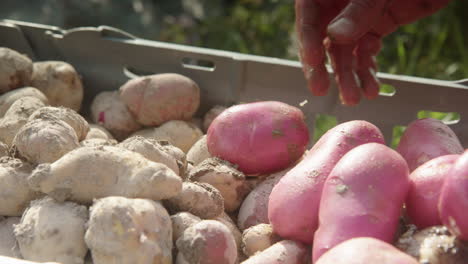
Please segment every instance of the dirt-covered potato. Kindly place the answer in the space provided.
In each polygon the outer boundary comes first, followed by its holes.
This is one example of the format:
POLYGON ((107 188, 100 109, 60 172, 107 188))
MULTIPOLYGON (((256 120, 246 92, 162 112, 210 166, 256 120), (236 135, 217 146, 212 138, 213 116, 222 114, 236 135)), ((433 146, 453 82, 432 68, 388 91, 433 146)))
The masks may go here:
POLYGON ((198 109, 200 102, 200 90, 197 84, 189 78, 179 74, 171 73, 163 73, 135 78, 130 80, 120 87, 120 96, 140 124, 147 126, 158 126, 170 120, 189 120, 198 109))
POLYGON ((246 229, 242 234, 242 240, 241 247, 244 254, 249 257, 255 255, 256 253, 268 248, 277 242, 278 242, 282 239, 273 232, 271 225, 267 224, 259 224, 246 229))
POLYGON ((180 174, 179 169, 176 158, 171 155, 165 151, 164 147, 156 140, 152 138, 147 138, 140 136, 134 136, 128 138, 122 142, 117 145, 118 146, 138 153, 142 155, 146 158, 154 162, 158 162, 164 164, 174 171, 178 175, 180 174))
POLYGON ((153 128, 149 128, 138 131, 131 136, 137 135, 158 140, 162 140, 167 141, 174 146, 180 149, 186 154, 194 144, 203 136, 203 132, 199 128, 192 124, 192 123, 180 120, 172 120, 165 123, 158 127, 153 128))
POLYGON ((88 219, 88 212, 87 207, 70 202, 58 202, 48 196, 40 199, 32 201, 30 206, 24 213, 19 224, 15 226, 14 232, 22 255, 27 260, 47 262, 59 262, 65 264, 83 264, 87 249, 84 239, 86 229, 85 225, 88 219))
POLYGON ((2 157, 0 160, 0 216, 21 216, 24 210, 30 202, 38 197, 38 194, 30 189, 27 182, 27 178, 31 173, 33 167, 29 164, 22 161, 22 160, 10 157, 2 157))
POLYGON ((123 140, 131 134, 141 128, 141 124, 138 124, 123 102, 121 100, 117 91, 104 91, 95 96, 91 104, 91 118, 93 122, 102 126, 106 129, 118 140, 123 140))
POLYGON ((11 146, 14 138, 17 133, 27 122, 30 115, 35 111, 40 108, 46 105, 39 99, 35 97, 24 97, 15 101, 8 110, 5 114, 0 120, 0 141, 1 141, 10 146, 11 146))
POLYGON ((219 191, 209 184, 196 182, 183 182, 182 191, 177 195, 165 201, 164 204, 169 211, 173 213, 178 212, 189 212, 203 219, 211 219, 219 216, 224 210, 224 201, 219 191))
POLYGON ((62 120, 73 128, 77 135, 79 142, 85 139, 90 128, 88 122, 80 115, 75 111, 69 108, 61 107, 57 107, 47 106, 41 108, 37 110, 29 117, 28 122, 36 119, 49 120, 53 119, 62 120))
POLYGON ((80 146, 90 147, 109 146, 114 146, 118 144, 118 143, 115 139, 111 139, 93 138, 89 138, 91 139, 86 139, 80 142, 80 146))
POLYGON ((179 167, 179 175, 184 179, 185 179, 189 176, 187 174, 188 170, 188 163, 186 158, 186 154, 180 149, 172 145, 167 141, 163 140, 162 141, 158 140, 158 143, 162 146, 164 151, 176 159, 178 167, 179 167))
POLYGON ((42 91, 46 95, 49 100, 49 103, 53 106, 63 106, 78 111, 80 110, 84 92, 82 83, 80 77, 73 66, 63 61, 45 61, 41 62, 35 62, 33 65, 33 72, 31 82, 31 86, 35 87, 42 91))
POLYGON ((49 102, 47 98, 41 91, 36 88, 32 87, 22 87, 24 88, 19 88, 8 92, 0 96, 0 117, 3 117, 4 115, 13 103, 17 100, 21 98, 30 96, 31 97, 35 97, 42 101, 45 105, 49 105, 49 102))
POLYGON ((89 124, 90 129, 86 136, 86 139, 100 138, 103 139, 114 139, 114 138, 110 132, 102 126, 97 124, 89 124))
POLYGON ((134 152, 114 146, 100 146, 98 147, 80 147, 68 153, 53 163, 45 163, 38 165, 28 179, 28 183, 31 188, 48 194, 57 200, 69 200, 89 205, 95 199, 110 196, 122 196, 130 198, 145 198, 155 200, 168 199, 178 194, 182 188, 182 179, 165 165, 153 162, 134 152))
POLYGON ((9 154, 9 146, 4 143, 0 141, 0 157, 8 156, 9 154))
POLYGON ((31 60, 26 56, 21 54, 14 50, 4 47, 0 47, 0 94, 4 93, 17 88, 29 85, 31 81, 31 77, 33 70, 33 64, 31 60))
POLYGON ((186 229, 195 224, 201 221, 202 219, 188 212, 180 212, 170 216, 171 219, 173 232, 173 241, 175 242, 183 233, 186 229))
POLYGON ((18 156, 25 159, 34 164, 47 163, 54 162, 70 151, 79 147, 79 142, 74 129, 64 121, 53 119, 35 119, 30 121, 19 130, 13 141, 13 147, 17 152, 18 156))
POLYGON ((91 251, 94 264, 108 264, 112 263, 127 264, 172 264, 172 225, 170 217, 166 210, 160 203, 147 199, 132 199, 112 196, 97 200, 90 209, 90 218, 85 236, 85 240, 87 245, 91 251))
POLYGON ((448 231, 447 227, 441 226, 435 226, 423 229, 418 231, 414 226, 401 236, 396 245, 401 250, 419 260, 420 263, 429 264, 463 264, 467 263, 468 257, 468 242, 461 241, 448 231))
POLYGON ((207 132, 209 127, 214 119, 225 110, 227 109, 226 107, 218 105, 217 105, 212 108, 204 115, 203 122, 203 126, 204 132, 207 132))
POLYGON ((190 149, 187 154, 187 160, 193 164, 195 166, 197 165, 206 159, 212 157, 208 150, 207 143, 207 138, 205 134, 204 136, 199 139, 190 149))
POLYGON ((224 200, 225 212, 233 212, 238 209, 243 200, 250 190, 250 188, 243 173, 236 169, 233 164, 218 158, 210 158, 205 160, 198 165, 194 167, 190 173, 189 178, 192 181, 204 182, 210 184, 219 190, 224 200))
POLYGON ((4 256, 17 258, 21 258, 21 253, 20 255, 19 249, 16 244, 16 238, 14 234, 14 225, 18 224, 20 220, 20 217, 4 217, 0 216, 0 256, 4 256))

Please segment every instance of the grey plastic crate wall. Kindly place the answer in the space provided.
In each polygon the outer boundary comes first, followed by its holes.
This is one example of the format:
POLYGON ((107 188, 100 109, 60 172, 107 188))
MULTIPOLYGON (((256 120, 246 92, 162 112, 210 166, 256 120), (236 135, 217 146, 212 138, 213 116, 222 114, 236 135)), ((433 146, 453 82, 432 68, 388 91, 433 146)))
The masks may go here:
POLYGON ((120 30, 104 26, 96 28, 80 28, 65 30, 51 26, 8 20, 0 20, 0 46, 8 47, 26 54, 34 60, 63 60, 72 64, 82 76, 86 91, 82 113, 88 114, 90 101, 100 91, 117 89, 132 76, 168 72, 174 72, 187 75, 200 85, 202 102, 199 116, 215 104, 230 105, 239 102, 249 102, 263 100, 274 100, 281 101, 300 107, 306 115, 309 128, 313 131, 315 114, 325 114, 335 116, 338 122, 360 119, 369 121, 378 126, 385 135, 387 144, 391 142, 393 127, 404 126, 417 118, 417 113, 422 110, 459 113, 461 119, 456 123, 450 125, 462 142, 465 148, 468 148, 468 86, 468 80, 453 82, 378 73, 379 80, 396 88, 394 94, 382 94, 375 100, 363 100, 358 106, 350 107, 343 106, 339 103, 336 86, 332 85, 328 97, 313 97, 307 89, 299 62, 173 44, 140 39, 120 30), (299 106, 306 100, 306 104, 299 106))

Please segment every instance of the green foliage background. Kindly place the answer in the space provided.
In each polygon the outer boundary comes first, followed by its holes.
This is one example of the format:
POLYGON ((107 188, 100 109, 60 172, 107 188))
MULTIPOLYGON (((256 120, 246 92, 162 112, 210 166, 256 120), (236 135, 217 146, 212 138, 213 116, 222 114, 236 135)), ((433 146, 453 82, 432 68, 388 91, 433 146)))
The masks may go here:
MULTIPOLYGON (((258 55, 297 60, 297 55, 294 31, 294 0, 74 0, 2 0, 0 11, 0 18, 13 19, 59 26, 65 28, 106 25, 116 27, 142 38, 258 55)), ((404 26, 384 39, 383 48, 377 58, 380 71, 390 73, 449 80, 468 79, 468 0, 453 0, 448 6, 435 14, 409 25, 404 26)), ((320 115, 314 135, 314 140, 318 138, 337 122, 331 117, 320 115)), ((448 113, 421 112, 418 117, 432 117, 447 120, 456 119, 456 115, 448 113)), ((393 147, 397 144, 404 127, 394 129, 393 147)))

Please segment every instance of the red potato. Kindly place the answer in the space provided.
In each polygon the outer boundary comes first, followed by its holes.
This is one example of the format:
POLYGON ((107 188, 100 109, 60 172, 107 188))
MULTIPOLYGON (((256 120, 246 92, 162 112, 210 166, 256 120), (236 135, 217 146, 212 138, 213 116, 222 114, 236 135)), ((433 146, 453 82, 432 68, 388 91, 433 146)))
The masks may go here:
POLYGON ((304 121, 304 115, 300 109, 281 102, 271 101, 265 101, 233 106, 222 112, 211 124, 207 133, 208 150, 212 155, 228 161, 239 166, 239 170, 248 175, 257 175, 275 172, 286 168, 295 162, 303 155, 309 141, 309 132, 304 121))
POLYGON ((405 159, 411 172, 424 163, 434 158, 444 155, 455 154, 459 154, 463 153, 463 148, 458 138, 452 130, 440 120, 428 118, 413 121, 408 126, 401 138, 397 150, 405 159))
POLYGON ((406 254, 400 251, 392 245, 377 239, 368 237, 361 237, 348 240, 336 246, 322 256, 316 263, 317 264, 373 264, 419 264, 417 260, 406 254))
POLYGON ((269 224, 268 215, 268 202, 270 194, 273 188, 279 181, 290 169, 287 169, 273 174, 257 185, 247 196, 242 203, 238 214, 237 223, 240 229, 244 230, 252 226, 260 224, 269 224))
POLYGON ((186 229, 180 238, 176 242, 177 248, 185 260, 189 260, 193 264, 235 264, 237 257, 237 249, 234 237, 225 225, 215 220, 203 220, 186 229))
POLYGON ((270 195, 268 209, 268 217, 274 231, 281 236, 287 239, 291 239, 301 241, 309 244, 313 241, 313 237, 318 225, 318 219, 320 199, 323 185, 329 174, 343 155, 355 147, 370 142, 374 142, 384 144, 383 136, 377 127, 365 121, 350 121, 339 125, 328 131, 314 146, 308 153, 301 162, 288 172, 275 186, 270 195))
POLYGON ((309 252, 308 248, 304 245, 298 242, 290 240, 284 240, 274 244, 268 248, 251 257, 241 264, 305 264, 309 263, 309 252))
POLYGON ((433 159, 420 166, 410 174, 410 186, 406 202, 406 211, 411 220, 411 222, 419 228, 423 228, 442 224, 441 223, 437 206, 441 190, 444 180, 447 176, 451 168, 460 155, 445 155, 433 159))
POLYGON ((127 106, 130 111, 136 118, 139 123, 146 126, 157 126, 171 120, 190 120, 194 114, 198 109, 200 102, 200 90, 197 84, 189 78, 179 74, 171 73, 164 73, 140 77, 130 80, 120 87, 120 97, 127 106))
POLYGON ((214 219, 213 220, 220 222, 226 226, 230 231, 233 236, 236 243, 236 247, 238 252, 238 258, 236 262, 237 263, 245 259, 246 259, 246 257, 242 251, 241 247, 242 239, 242 233, 238 228, 235 223, 235 220, 229 216, 225 211, 221 215, 214 219))
POLYGON ((406 162, 397 152, 382 144, 374 143, 369 143, 357 147, 351 150, 342 157, 331 172, 324 185, 319 210, 319 227, 314 235, 313 248, 313 259, 314 263, 322 255, 331 248, 346 240, 357 237, 373 237, 389 243, 393 241, 398 227, 401 210, 406 197, 409 186, 409 174, 406 162))
POLYGON ((195 224, 203 220, 198 217, 188 212, 180 212, 170 216, 172 227, 173 233, 172 231, 173 240, 174 244, 177 240, 183 233, 186 229, 195 224))
POLYGON ((441 220, 444 225, 447 226, 451 233, 463 240, 468 240, 468 148, 458 159, 450 170, 442 188, 438 207, 441 220))

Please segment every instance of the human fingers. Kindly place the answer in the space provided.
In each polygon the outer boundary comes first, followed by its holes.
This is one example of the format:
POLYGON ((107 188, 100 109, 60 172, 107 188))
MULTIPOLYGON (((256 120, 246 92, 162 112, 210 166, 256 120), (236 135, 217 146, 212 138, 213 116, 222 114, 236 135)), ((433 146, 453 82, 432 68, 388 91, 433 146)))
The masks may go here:
POLYGON ((325 67, 325 63, 326 57, 323 45, 323 40, 325 37, 326 24, 322 15, 320 6, 313 0, 296 0, 295 10, 296 16, 296 31, 298 35, 299 45, 299 54, 303 67, 304 74, 308 83, 308 87, 314 95, 320 96, 322 95, 326 95, 329 87, 329 78, 328 73, 325 67))
POLYGON ((332 40, 334 42, 342 44, 349 44, 357 42, 361 37, 371 29, 382 16, 384 13, 388 0, 351 0, 347 6, 339 13, 339 15, 332 20, 327 29, 328 35, 332 40))
POLYGON ((364 94, 368 99, 372 99, 378 96, 380 84, 376 76, 377 68, 375 57, 381 48, 381 37, 371 33, 368 33, 362 37, 359 41, 354 53, 357 63, 356 68, 356 72, 360 80, 360 84, 364 94))
POLYGON ((355 72, 355 57, 353 53, 355 46, 354 44, 346 45, 339 44, 332 42, 328 37, 325 42, 325 45, 330 56, 331 62, 334 72, 340 95, 341 102, 346 105, 355 105, 359 103, 360 99, 360 89, 358 85, 357 78, 355 72))

